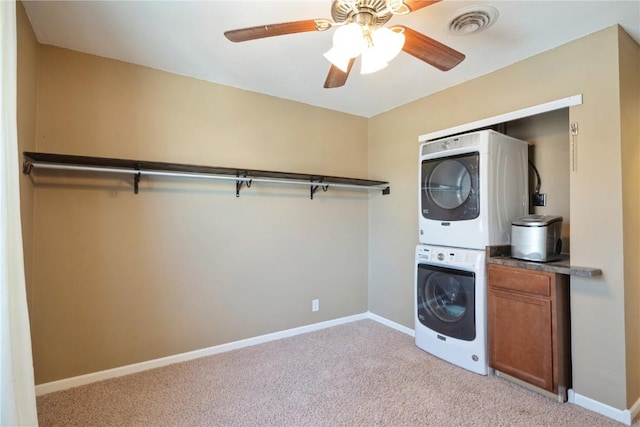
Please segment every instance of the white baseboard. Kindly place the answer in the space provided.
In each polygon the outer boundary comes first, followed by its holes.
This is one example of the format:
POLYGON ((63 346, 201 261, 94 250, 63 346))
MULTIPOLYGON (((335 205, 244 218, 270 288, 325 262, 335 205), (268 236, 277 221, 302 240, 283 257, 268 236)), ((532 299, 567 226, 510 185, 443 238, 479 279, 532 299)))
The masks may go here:
POLYGON ((577 405, 615 420, 627 425, 631 425, 634 419, 640 412, 640 399, 638 399, 630 409, 621 410, 574 392, 573 390, 569 390, 569 401, 577 405))
POLYGON ((36 396, 42 395, 104 380, 140 372, 198 358, 217 354, 293 336, 323 329, 352 322, 371 318, 369 312, 345 317, 317 323, 259 336, 198 350, 193 351, 110 369, 41 384, 35 387, 36 396))
POLYGON ((368 318, 376 321, 384 325, 397 330, 413 337, 415 337, 415 331, 405 326, 375 314, 371 312, 367 312, 368 318))
POLYGON ((64 379, 38 385, 34 388, 37 396, 38 396, 112 378, 123 376, 186 361, 230 351, 293 336, 365 319, 370 319, 407 334, 415 337, 414 330, 370 312, 363 313, 313 324, 255 337, 215 346, 129 365, 64 379))
POLYGON ((630 416, 630 423, 632 423, 634 419, 640 415, 640 398, 638 398, 634 404, 633 404, 629 410, 630 416))

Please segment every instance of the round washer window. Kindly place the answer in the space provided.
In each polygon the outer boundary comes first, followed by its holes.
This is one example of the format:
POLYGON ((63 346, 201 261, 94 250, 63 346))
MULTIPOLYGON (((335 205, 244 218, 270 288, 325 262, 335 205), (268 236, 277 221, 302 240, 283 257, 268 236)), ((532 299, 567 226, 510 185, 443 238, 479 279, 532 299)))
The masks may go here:
POLYGON ((462 205, 469 196, 471 189, 471 177, 467 168, 460 161, 449 159, 438 164, 427 178, 425 186, 434 202, 440 207, 444 209, 454 209, 462 205))
POLYGON ((435 273, 429 277, 425 285, 425 290, 424 295, 426 299, 425 303, 428 310, 439 319, 445 322, 455 322, 461 319, 464 315, 467 309, 467 298, 463 286, 456 278, 446 274, 440 273, 435 273))

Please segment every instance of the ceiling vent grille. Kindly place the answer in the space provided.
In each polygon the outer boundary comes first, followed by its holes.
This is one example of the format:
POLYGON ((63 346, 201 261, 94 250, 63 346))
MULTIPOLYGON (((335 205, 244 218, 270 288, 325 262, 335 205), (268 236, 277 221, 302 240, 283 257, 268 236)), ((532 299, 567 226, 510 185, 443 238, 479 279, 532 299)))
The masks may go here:
POLYGON ((498 16, 498 12, 494 7, 476 6, 472 6, 458 11, 457 14, 448 21, 447 25, 448 31, 455 35, 469 35, 483 31, 491 26, 496 20, 498 16))

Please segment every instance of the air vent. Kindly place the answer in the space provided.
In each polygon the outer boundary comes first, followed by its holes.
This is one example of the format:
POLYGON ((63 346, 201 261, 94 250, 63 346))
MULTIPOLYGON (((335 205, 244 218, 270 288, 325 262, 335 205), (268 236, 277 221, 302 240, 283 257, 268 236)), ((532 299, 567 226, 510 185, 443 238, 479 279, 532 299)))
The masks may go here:
POLYGON ((496 20, 498 16, 498 10, 492 7, 482 6, 472 6, 460 10, 447 22, 447 27, 450 32, 455 35, 469 35, 483 31, 491 26, 496 20))

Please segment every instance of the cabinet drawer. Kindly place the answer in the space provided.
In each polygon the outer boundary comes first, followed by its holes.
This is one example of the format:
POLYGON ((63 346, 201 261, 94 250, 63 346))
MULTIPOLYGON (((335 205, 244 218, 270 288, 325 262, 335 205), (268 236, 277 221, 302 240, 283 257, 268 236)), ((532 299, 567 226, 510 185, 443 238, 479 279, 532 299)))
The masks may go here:
POLYGON ((499 288, 506 289, 523 293, 547 297, 551 296, 551 274, 544 272, 537 272, 494 265, 487 265, 488 284, 492 288, 499 288))

